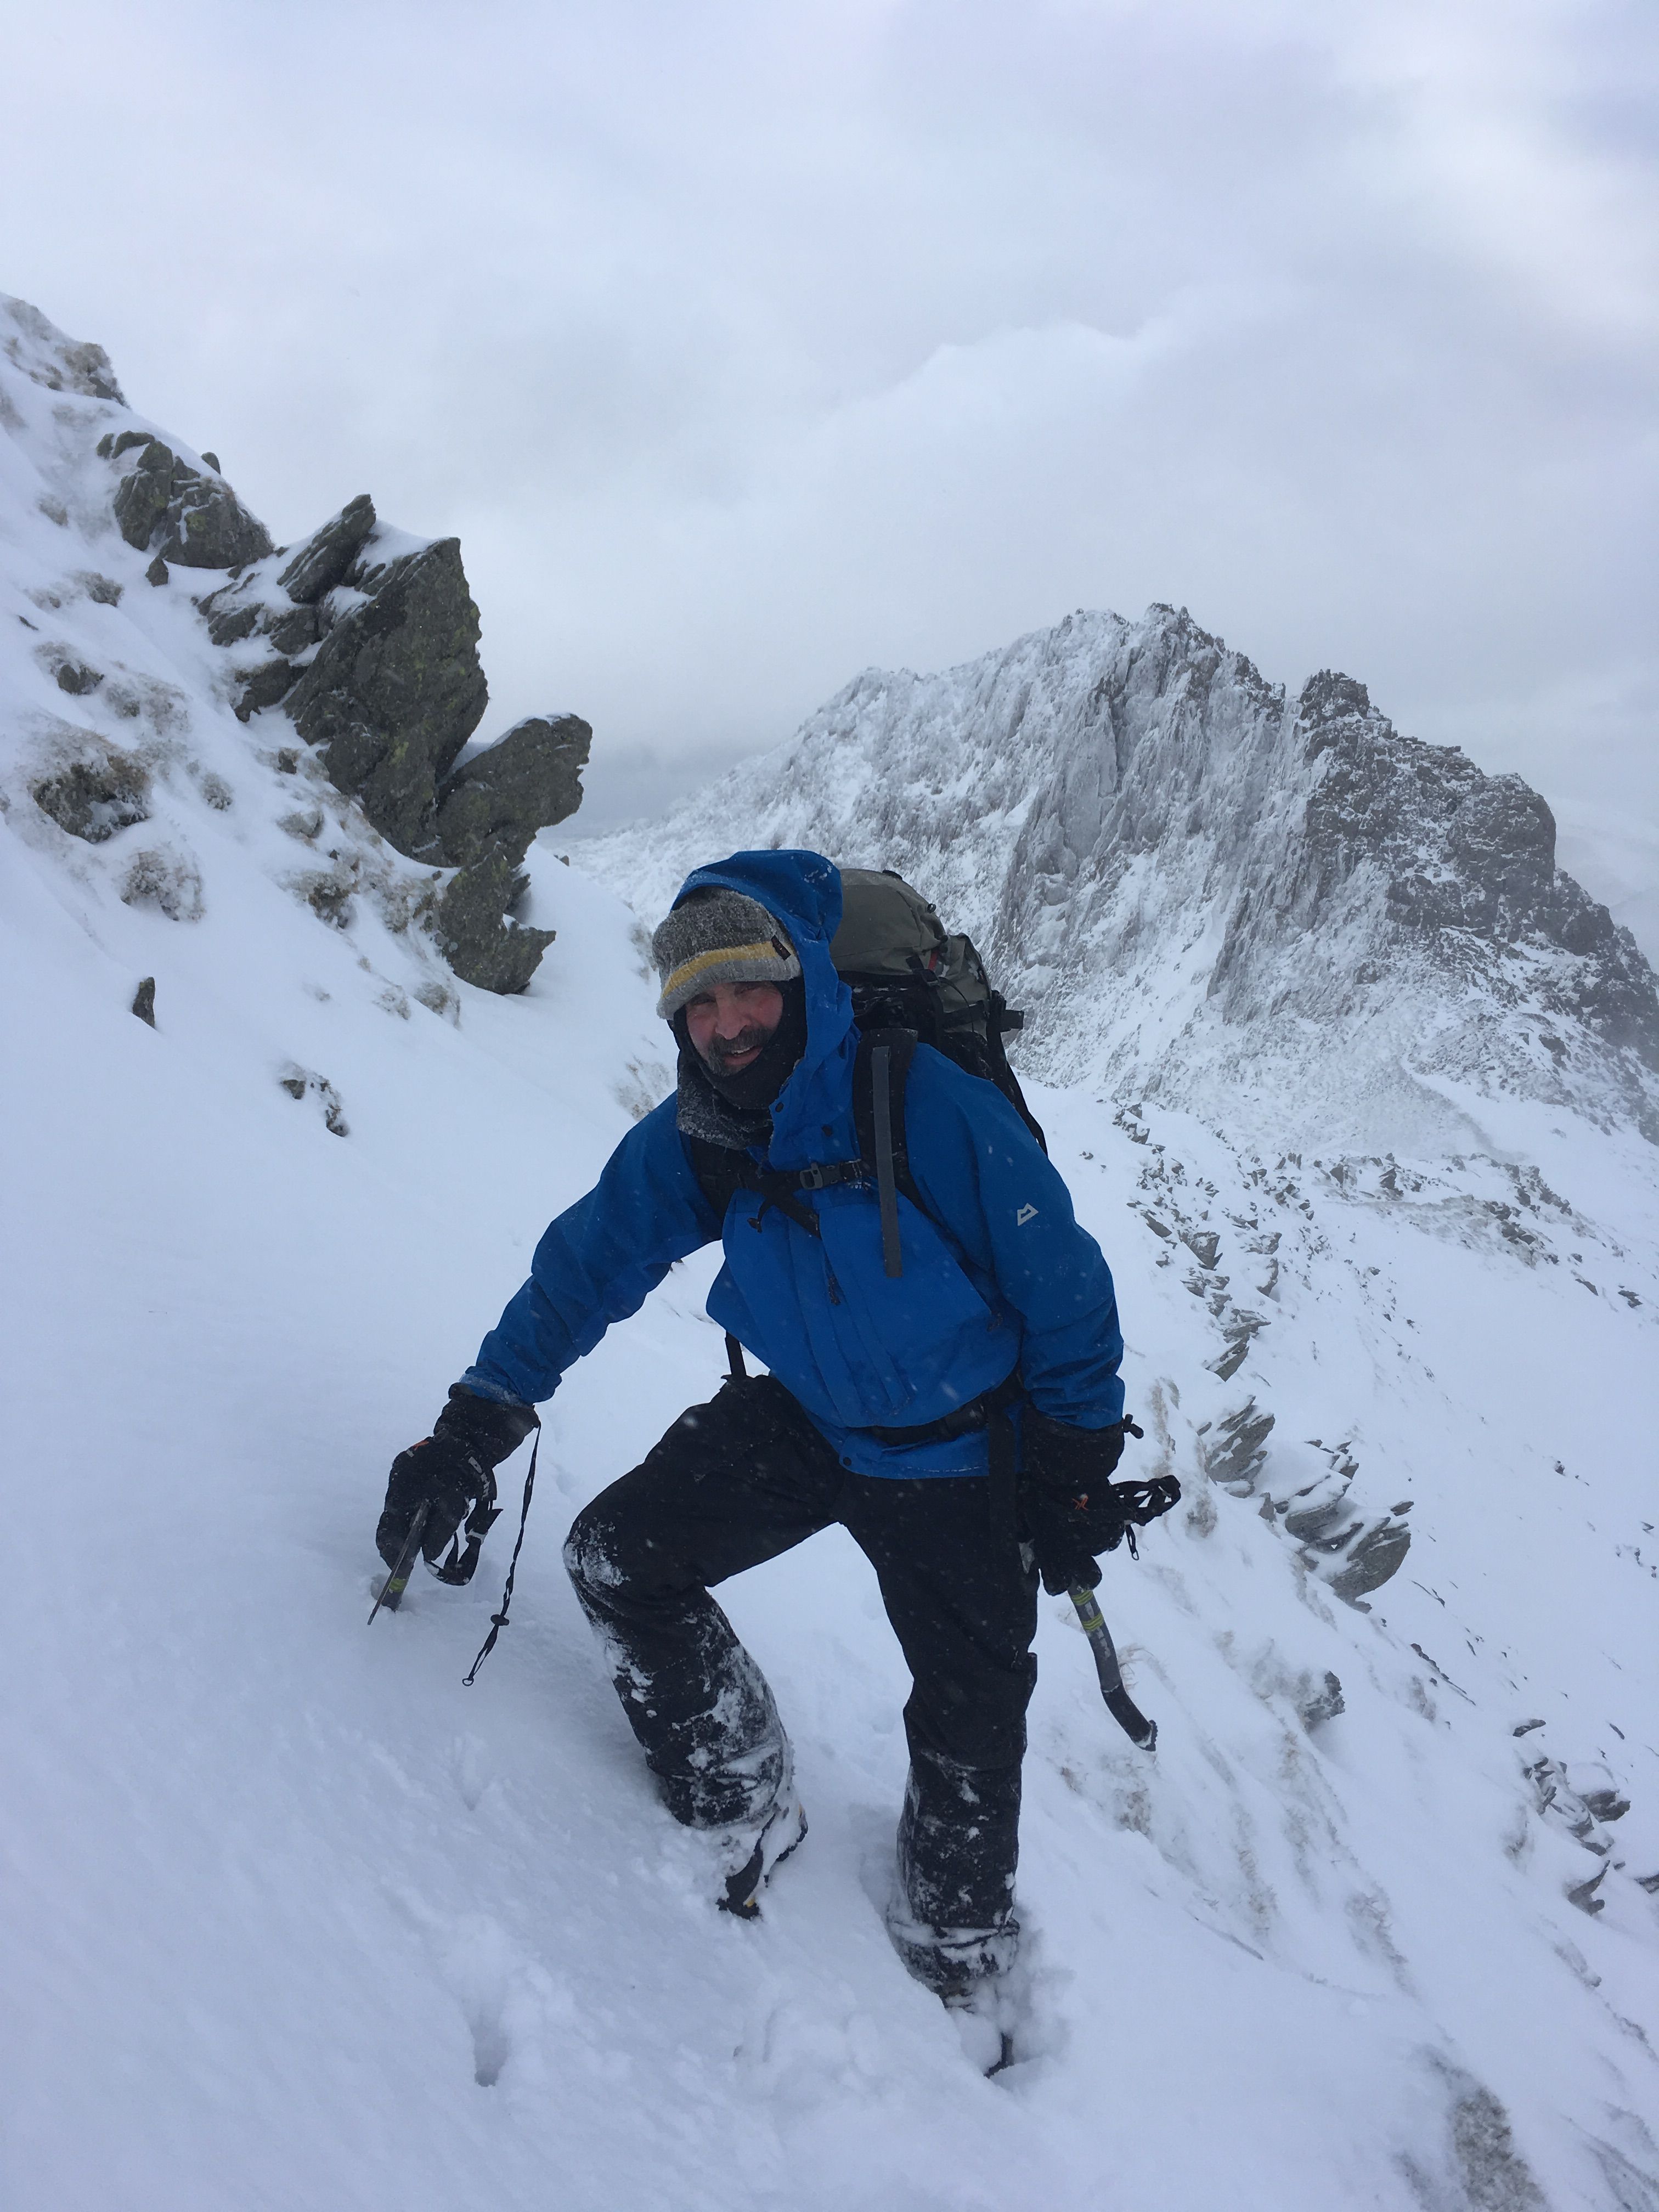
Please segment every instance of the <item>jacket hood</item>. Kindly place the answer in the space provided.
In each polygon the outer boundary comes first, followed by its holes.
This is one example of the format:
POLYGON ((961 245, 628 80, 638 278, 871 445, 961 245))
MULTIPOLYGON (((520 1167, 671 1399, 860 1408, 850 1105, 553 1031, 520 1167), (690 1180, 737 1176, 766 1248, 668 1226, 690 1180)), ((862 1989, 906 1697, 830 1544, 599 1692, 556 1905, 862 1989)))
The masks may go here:
POLYGON ((851 1078, 854 1051, 851 995, 830 959, 830 945, 840 922, 842 905, 841 874, 833 862, 810 849, 745 851, 691 872, 675 898, 675 907, 697 889, 715 887, 735 890, 756 900, 783 926, 800 961, 807 1022, 807 1042, 801 1059, 775 1103, 769 1158, 774 1165, 787 1168, 850 1157, 857 1148, 852 1118, 851 1078))

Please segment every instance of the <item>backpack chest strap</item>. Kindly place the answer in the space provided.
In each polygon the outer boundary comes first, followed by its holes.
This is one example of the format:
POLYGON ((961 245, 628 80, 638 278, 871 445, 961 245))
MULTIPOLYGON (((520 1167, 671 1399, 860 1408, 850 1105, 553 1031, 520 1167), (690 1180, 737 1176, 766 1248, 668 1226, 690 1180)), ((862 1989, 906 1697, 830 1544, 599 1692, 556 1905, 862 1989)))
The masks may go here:
POLYGON ((758 1194, 763 1202, 755 1218, 757 1226, 769 1206, 775 1207, 814 1237, 821 1237, 820 1223, 815 1209, 803 1201, 803 1194, 842 1186, 866 1183, 874 1178, 862 1159, 811 1164, 801 1170, 779 1170, 763 1166, 745 1154, 733 1165, 732 1178, 735 1187, 758 1194))
POLYGON ((783 1170, 763 1165, 750 1155, 695 1137, 688 1140, 694 1170, 713 1209, 722 1222, 732 1196, 741 1188, 757 1194, 763 1202, 755 1218, 757 1225, 772 1206, 813 1237, 822 1236, 818 1218, 804 1194, 840 1187, 875 1185, 879 1205, 884 1273, 893 1279, 903 1273, 896 1199, 901 1193, 926 1212, 908 1167, 904 1101, 909 1066, 917 1041, 914 1031, 885 1029, 860 1035, 854 1070, 853 1100, 859 1157, 848 1160, 811 1163, 799 1170, 783 1170))
POLYGON ((799 1170, 769 1170, 756 1167, 757 1176, 788 1184, 798 1190, 810 1192, 849 1184, 866 1183, 874 1179, 872 1170, 862 1158, 846 1161, 811 1164, 799 1170))

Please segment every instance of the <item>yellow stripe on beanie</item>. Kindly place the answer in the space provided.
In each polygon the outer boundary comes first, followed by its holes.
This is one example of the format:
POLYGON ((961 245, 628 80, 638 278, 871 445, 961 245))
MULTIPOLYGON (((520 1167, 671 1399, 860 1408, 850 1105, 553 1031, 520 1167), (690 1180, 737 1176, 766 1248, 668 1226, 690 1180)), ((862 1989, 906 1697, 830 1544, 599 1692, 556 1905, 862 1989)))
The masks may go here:
POLYGON ((653 953, 662 983, 658 1013, 670 1021, 690 999, 721 983, 769 982, 781 986, 801 975, 799 960, 781 925, 763 904, 744 894, 724 889, 695 892, 679 902, 653 936, 653 953))
POLYGON ((779 963, 787 956, 781 955, 776 941, 770 940, 720 948, 697 955, 682 963, 662 981, 661 997, 683 1001, 687 996, 695 994, 697 980, 714 968, 728 968, 739 962, 779 963))

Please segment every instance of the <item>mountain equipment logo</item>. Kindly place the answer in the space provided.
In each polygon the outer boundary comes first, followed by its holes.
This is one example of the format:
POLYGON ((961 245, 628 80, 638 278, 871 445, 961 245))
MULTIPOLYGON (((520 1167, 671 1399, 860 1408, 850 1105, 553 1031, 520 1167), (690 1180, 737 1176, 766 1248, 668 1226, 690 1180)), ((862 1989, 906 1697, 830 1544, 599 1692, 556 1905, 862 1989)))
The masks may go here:
POLYGON ((1037 1209, 1028 1202, 1018 1209, 1016 1215, 1016 1225, 1024 1225, 1036 1216, 1037 1209))

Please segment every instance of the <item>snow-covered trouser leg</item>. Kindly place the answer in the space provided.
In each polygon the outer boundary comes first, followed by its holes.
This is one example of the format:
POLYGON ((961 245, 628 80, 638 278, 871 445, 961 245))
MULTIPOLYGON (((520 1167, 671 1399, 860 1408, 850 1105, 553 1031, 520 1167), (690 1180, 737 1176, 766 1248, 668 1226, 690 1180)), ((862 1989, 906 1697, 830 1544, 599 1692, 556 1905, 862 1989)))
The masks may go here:
POLYGON ((1023 1566, 1012 1525, 1005 1525, 997 1491, 987 1476, 911 1480, 850 1477, 841 1516, 877 1571, 886 1609, 912 1672, 914 1688, 904 1714, 912 1763, 897 1842, 902 1903, 889 1920, 893 1938, 912 1973, 946 1996, 1012 1964, 1019 1936, 1013 1905, 1026 1711, 1036 1680, 1036 1577, 1023 1566))
POLYGON ((624 1711, 675 1817, 698 1828, 743 1827, 765 1820, 789 1771, 787 1739, 769 1686, 708 1587, 787 1550, 834 1520, 842 1471, 833 1453, 782 1387, 764 1377, 726 1384, 711 1403, 687 1410, 641 1465, 603 1492, 576 1519, 564 1555, 577 1595, 605 1649, 624 1711))
POLYGON ((943 1997, 961 1994, 988 1976, 1007 1971, 1018 1952, 1019 1928, 1012 1906, 1020 1796, 1020 1768, 968 1768, 925 1751, 914 1749, 896 1845, 903 1905, 889 1914, 890 1935, 909 1971, 943 1997))
POLYGON ((1023 1568, 1012 1522, 988 1476, 882 1478, 848 1471, 795 1400, 771 1377, 727 1382, 711 1403, 688 1410, 639 1467, 599 1496, 573 1526, 565 1556, 579 1598, 604 1644, 626 1715, 677 1818, 700 1827, 737 1827, 765 1820, 787 1770, 787 1744, 765 1681, 708 1589, 840 1520, 870 1559, 914 1680, 904 1715, 912 1766, 898 1844, 903 1905, 893 1920, 893 1936, 911 1970, 944 1994, 1009 1964, 1018 1936, 1012 1906, 1026 1709, 1036 1678, 1036 1577, 1023 1568))

